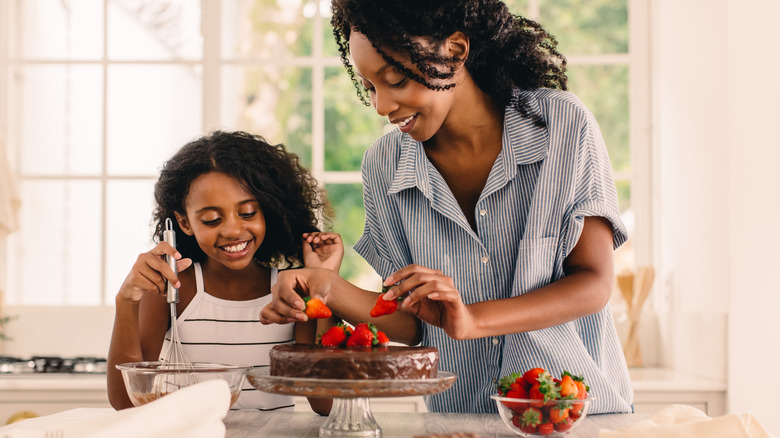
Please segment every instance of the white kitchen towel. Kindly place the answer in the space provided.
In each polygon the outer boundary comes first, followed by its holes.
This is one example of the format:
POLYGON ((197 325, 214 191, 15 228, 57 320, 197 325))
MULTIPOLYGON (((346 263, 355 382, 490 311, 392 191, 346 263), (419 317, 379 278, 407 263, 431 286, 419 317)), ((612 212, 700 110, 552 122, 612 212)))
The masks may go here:
POLYGON ((45 438, 49 437, 68 438, 224 438, 226 430, 222 420, 229 410, 231 397, 228 383, 215 378, 174 392, 145 405, 118 411, 110 409, 91 409, 85 408, 75 409, 47 416, 29 419, 0 428, 0 438, 45 438))
POLYGON ((21 202, 16 183, 11 173, 7 160, 7 152, 2 142, 0 142, 0 241, 8 234, 16 230, 19 224, 18 213, 21 206, 21 202))
POLYGON ((750 413, 736 414, 730 414, 713 418, 709 417, 703 412, 691 406, 674 404, 667 407, 658 412, 650 419, 638 422, 626 428, 615 430, 601 430, 598 438, 695 438, 772 438, 755 416, 750 413))

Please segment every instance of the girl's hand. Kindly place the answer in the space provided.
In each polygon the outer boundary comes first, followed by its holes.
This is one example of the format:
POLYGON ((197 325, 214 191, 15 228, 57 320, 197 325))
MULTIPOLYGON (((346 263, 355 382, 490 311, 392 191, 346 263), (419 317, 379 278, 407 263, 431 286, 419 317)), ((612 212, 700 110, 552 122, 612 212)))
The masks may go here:
POLYGON ((139 302, 145 293, 161 295, 166 294, 166 280, 172 283, 177 288, 181 286, 177 276, 163 258, 166 254, 173 257, 177 260, 177 270, 182 271, 188 268, 192 263, 192 259, 183 259, 181 254, 167 242, 161 242, 149 252, 140 254, 117 294, 117 299, 133 302, 139 302))
POLYGON ((444 329, 447 334, 454 339, 468 339, 477 323, 468 307, 463 303, 451 277, 445 275, 440 271, 427 268, 419 265, 411 264, 395 272, 386 278, 383 285, 391 286, 384 298, 390 300, 408 294, 400 306, 401 310, 414 314, 421 320, 444 329))
POLYGON ((306 267, 317 267, 329 269, 335 272, 339 272, 344 253, 344 249, 341 237, 338 233, 326 232, 303 233, 303 247, 304 263, 306 267))
POLYGON ((311 296, 316 297, 326 304, 330 295, 334 281, 339 278, 338 274, 328 269, 320 268, 304 268, 279 271, 277 278, 277 282, 271 287, 272 301, 261 310, 260 317, 260 322, 264 324, 285 324, 298 321, 307 321, 308 317, 304 313, 305 305, 302 296, 311 296))

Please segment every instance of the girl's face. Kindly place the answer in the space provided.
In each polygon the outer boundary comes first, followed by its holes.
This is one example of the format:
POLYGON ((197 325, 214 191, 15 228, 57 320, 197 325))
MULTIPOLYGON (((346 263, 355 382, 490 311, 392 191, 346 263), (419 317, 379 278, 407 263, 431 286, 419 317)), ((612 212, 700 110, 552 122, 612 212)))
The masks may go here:
MULTIPOLYGON (((365 35, 353 31, 350 36, 349 45, 353 65, 362 82, 363 86, 368 90, 372 104, 379 115, 388 117, 390 123, 398 125, 402 132, 407 133, 417 141, 428 141, 441 127, 453 107, 454 95, 453 89, 441 91, 432 90, 394 70, 391 64, 387 63, 371 44, 365 35)), ((405 57, 390 51, 384 51, 418 75, 420 71, 405 57)))
POLYGON ((185 201, 186 216, 176 215, 179 225, 185 233, 195 237, 199 246, 208 257, 234 270, 241 270, 253 262, 253 256, 263 242, 266 230, 265 218, 255 197, 244 189, 235 179, 222 173, 210 172, 200 176, 193 181, 185 201))

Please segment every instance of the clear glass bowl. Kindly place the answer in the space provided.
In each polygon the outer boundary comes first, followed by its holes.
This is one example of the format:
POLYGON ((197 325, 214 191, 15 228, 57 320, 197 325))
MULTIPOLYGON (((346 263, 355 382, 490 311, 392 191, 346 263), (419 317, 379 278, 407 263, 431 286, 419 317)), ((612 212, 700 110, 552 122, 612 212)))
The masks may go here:
POLYGON ((161 362, 134 362, 122 364, 116 366, 122 373, 127 393, 134 406, 144 405, 174 391, 206 380, 219 379, 225 380, 229 385, 231 396, 231 407, 239 397, 248 370, 252 368, 251 366, 195 362, 189 367, 164 366, 161 362))
POLYGON ((562 399, 545 402, 539 400, 510 398, 494 395, 490 397, 495 400, 500 415, 505 425, 516 434, 527 437, 535 437, 539 436, 550 437, 562 436, 577 428, 587 415, 589 406, 593 398, 589 397, 585 399, 562 399), (524 419, 532 420, 538 417, 538 425, 530 425, 522 423, 524 419))

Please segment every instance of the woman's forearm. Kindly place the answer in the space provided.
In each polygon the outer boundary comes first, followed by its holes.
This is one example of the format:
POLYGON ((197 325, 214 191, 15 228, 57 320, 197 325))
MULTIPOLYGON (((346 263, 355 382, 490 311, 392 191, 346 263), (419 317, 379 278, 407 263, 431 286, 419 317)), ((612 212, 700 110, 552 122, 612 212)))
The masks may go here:
POLYGON ((473 303, 467 306, 472 315, 475 327, 469 338, 496 336, 538 330, 562 324, 600 311, 607 303, 611 294, 611 283, 598 274, 587 271, 580 271, 541 288, 519 296, 503 299, 473 303))

